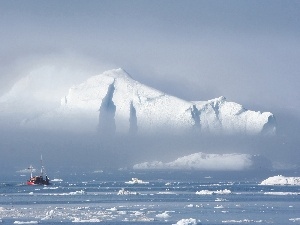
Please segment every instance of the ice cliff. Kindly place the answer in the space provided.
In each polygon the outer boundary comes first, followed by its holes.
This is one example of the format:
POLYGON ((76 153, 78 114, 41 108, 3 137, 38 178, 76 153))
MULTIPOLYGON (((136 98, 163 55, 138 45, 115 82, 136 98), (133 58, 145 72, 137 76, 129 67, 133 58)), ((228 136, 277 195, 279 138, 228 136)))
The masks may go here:
POLYGON ((258 112, 247 110, 239 104, 227 101, 225 97, 221 97, 207 101, 186 101, 162 92, 142 84, 132 79, 123 69, 114 69, 97 76, 93 76, 84 82, 69 89, 68 94, 62 98, 60 107, 56 110, 45 114, 36 119, 24 122, 25 126, 44 126, 53 128, 68 129, 78 128, 84 131, 98 131, 107 134, 111 134, 115 133, 124 134, 130 133, 135 134, 144 134, 162 132, 176 134, 192 132, 193 133, 234 134, 234 133, 247 134, 274 134, 276 129, 275 123, 275 119, 272 113, 266 112, 258 112))

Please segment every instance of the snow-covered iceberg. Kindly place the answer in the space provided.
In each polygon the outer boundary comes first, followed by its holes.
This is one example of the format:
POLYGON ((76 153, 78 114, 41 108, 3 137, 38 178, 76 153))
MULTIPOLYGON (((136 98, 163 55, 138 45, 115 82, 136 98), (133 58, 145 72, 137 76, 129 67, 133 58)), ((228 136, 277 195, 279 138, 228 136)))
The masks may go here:
POLYGON ((56 110, 49 112, 30 120, 24 120, 23 125, 29 127, 42 127, 50 129, 60 129, 87 131, 97 131, 105 133, 134 134, 145 134, 161 132, 172 134, 202 133, 223 134, 274 134, 276 129, 276 123, 273 114, 269 112, 256 112, 245 109, 242 105, 228 101, 223 96, 209 101, 186 101, 162 92, 147 86, 136 81, 122 69, 114 69, 97 76, 93 76, 84 82, 69 89, 68 94, 61 99, 61 106, 56 110))
POLYGON ((261 185, 300 185, 300 177, 287 177, 280 175, 276 176, 270 177, 264 180, 259 184, 261 185))
POLYGON ((245 170, 253 168, 257 168, 261 165, 256 165, 258 162, 263 164, 264 160, 257 159, 261 156, 255 156, 248 154, 240 154, 236 153, 232 154, 208 154, 200 152, 189 155, 181 157, 173 161, 164 163, 160 161, 146 162, 133 165, 133 169, 139 169, 143 170, 148 169, 152 170, 155 169, 176 169, 174 170, 181 169, 188 170, 190 169, 199 170, 232 171, 236 171, 245 170))

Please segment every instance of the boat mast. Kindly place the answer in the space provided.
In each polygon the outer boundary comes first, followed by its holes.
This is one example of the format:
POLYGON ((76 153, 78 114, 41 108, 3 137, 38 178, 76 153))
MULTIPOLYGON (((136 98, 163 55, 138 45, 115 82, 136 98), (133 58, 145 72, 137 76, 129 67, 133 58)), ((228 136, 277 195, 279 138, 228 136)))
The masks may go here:
POLYGON ((41 176, 43 176, 44 168, 43 169, 43 164, 42 153, 41 156, 41 176))
POLYGON ((30 170, 30 174, 31 172, 30 178, 33 178, 33 166, 31 164, 28 169, 30 170))

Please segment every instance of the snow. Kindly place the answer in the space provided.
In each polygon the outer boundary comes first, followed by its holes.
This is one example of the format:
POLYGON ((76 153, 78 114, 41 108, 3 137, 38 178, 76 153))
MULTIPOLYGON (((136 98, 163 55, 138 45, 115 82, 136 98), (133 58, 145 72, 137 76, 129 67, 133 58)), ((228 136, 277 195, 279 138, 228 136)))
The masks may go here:
POLYGON ((300 185, 300 177, 287 177, 280 175, 276 176, 270 177, 265 180, 264 180, 259 184, 262 185, 300 185))
POLYGON ((25 120, 23 126, 36 127, 43 126, 52 129, 61 129, 61 124, 64 124, 65 129, 73 130, 80 127, 82 132, 91 131, 96 131, 100 127, 110 128, 111 132, 123 134, 132 133, 147 134, 161 132, 180 134, 189 132, 194 133, 232 134, 236 133, 249 134, 274 134, 276 129, 276 124, 274 116, 268 112, 256 112, 245 109, 242 105, 232 102, 227 101, 223 96, 212 100, 204 101, 186 101, 164 93, 135 81, 127 72, 122 69, 114 69, 88 79, 84 82, 70 88, 68 94, 61 99, 61 106, 55 110, 29 120, 25 120))
POLYGON ((136 169, 186 169, 209 170, 228 170, 235 171, 249 169, 253 165, 252 156, 248 154, 208 154, 200 152, 196 153, 190 155, 181 157, 171 162, 164 163, 160 161, 146 162, 134 165, 133 168, 136 169))

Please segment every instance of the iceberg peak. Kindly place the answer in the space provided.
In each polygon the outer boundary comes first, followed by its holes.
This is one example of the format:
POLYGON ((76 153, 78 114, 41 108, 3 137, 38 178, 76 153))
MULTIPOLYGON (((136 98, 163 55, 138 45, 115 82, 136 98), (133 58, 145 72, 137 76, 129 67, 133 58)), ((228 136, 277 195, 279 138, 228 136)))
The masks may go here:
POLYGON ((132 79, 132 78, 124 69, 120 68, 116 69, 109 70, 104 72, 103 75, 115 78, 115 79, 119 78, 120 79, 132 79))

